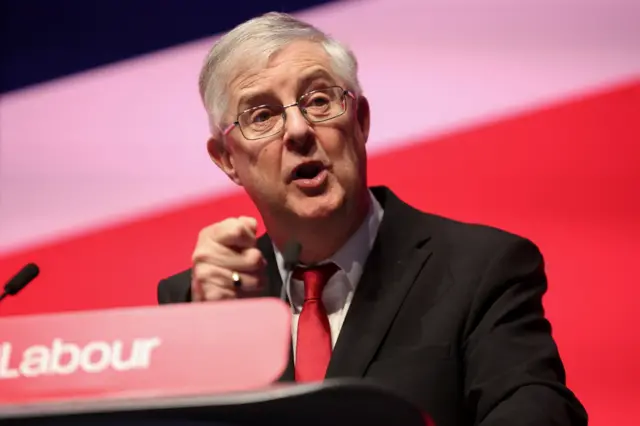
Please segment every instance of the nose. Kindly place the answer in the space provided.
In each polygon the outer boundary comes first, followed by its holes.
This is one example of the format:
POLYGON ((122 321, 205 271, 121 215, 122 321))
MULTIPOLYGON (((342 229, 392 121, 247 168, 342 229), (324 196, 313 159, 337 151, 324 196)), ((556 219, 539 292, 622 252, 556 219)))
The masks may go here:
POLYGON ((299 108, 294 107, 285 109, 286 118, 285 119, 285 126, 283 139, 286 147, 291 150, 296 151, 304 155, 308 153, 314 144, 314 139, 312 127, 310 125, 299 108))

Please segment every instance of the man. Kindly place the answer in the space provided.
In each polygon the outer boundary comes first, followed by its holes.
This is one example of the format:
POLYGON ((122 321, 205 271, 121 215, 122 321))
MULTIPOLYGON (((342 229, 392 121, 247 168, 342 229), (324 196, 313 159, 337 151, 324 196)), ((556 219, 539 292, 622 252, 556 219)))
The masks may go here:
POLYGON ((370 126, 369 105, 358 84, 356 59, 349 50, 310 25, 283 14, 271 13, 244 23, 226 34, 210 51, 200 75, 200 93, 208 113, 212 135, 207 145, 212 160, 232 181, 243 187, 260 212, 268 233, 257 238, 255 218, 230 218, 201 230, 194 252, 192 268, 161 281, 158 290, 159 303, 216 301, 254 295, 279 297, 282 290, 293 310, 292 358, 283 380, 307 381, 349 376, 376 381, 408 398, 432 416, 437 425, 587 425, 585 410, 565 385, 564 369, 540 302, 547 285, 541 253, 532 242, 493 228, 462 223, 418 211, 401 201, 386 187, 367 188, 366 144, 370 126), (290 240, 300 243, 299 263, 290 282, 282 253, 290 240))

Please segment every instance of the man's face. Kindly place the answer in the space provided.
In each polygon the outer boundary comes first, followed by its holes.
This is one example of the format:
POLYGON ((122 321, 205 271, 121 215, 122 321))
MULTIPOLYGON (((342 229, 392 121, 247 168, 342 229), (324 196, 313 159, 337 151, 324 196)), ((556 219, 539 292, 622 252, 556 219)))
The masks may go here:
MULTIPOLYGON (((333 119, 311 124, 297 107, 286 108, 284 127, 277 135, 249 141, 237 126, 226 136, 224 153, 216 154, 210 140, 209 150, 217 164, 237 183, 243 186, 266 220, 285 219, 292 216, 311 219, 327 217, 351 202, 362 198, 362 191, 366 189, 366 157, 365 146, 369 129, 369 110, 366 98, 355 99, 348 96, 343 99, 347 111, 333 119)), ((277 105, 289 105, 298 101, 301 96, 318 89, 325 89, 335 86, 345 87, 332 71, 329 57, 320 45, 309 42, 296 42, 274 55, 266 68, 244 72, 229 83, 229 106, 224 124, 233 123, 240 112, 266 104, 277 105)), ((325 105, 327 98, 308 97, 307 106, 325 105)), ((254 115, 247 121, 260 128, 265 119, 262 115, 254 115)))

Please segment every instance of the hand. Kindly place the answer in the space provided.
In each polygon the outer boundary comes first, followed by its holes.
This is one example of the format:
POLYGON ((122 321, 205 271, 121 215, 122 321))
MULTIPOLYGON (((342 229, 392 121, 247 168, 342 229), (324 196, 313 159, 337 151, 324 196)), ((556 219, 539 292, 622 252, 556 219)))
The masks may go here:
POLYGON ((240 292, 253 291, 260 289, 264 284, 264 274, 266 262, 256 244, 257 221, 253 218, 247 217, 240 217, 227 219, 202 229, 192 256, 192 275, 191 290, 193 302, 222 300, 237 298, 240 292), (232 276, 234 272, 240 274, 242 285, 240 289, 234 286, 232 276))

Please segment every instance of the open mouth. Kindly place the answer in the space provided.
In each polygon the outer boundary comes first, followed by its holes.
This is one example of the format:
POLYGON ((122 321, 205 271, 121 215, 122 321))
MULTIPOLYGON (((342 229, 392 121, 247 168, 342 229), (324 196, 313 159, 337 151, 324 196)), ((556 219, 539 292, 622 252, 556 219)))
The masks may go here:
POLYGON ((310 162, 303 163, 295 167, 291 174, 292 181, 301 180, 310 180, 315 178, 326 169, 322 162, 318 161, 312 161, 310 162))

